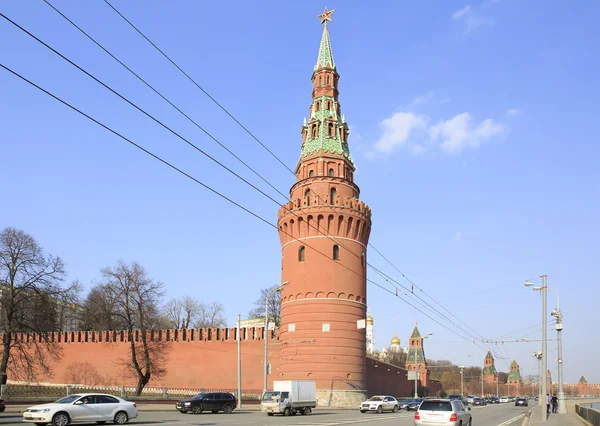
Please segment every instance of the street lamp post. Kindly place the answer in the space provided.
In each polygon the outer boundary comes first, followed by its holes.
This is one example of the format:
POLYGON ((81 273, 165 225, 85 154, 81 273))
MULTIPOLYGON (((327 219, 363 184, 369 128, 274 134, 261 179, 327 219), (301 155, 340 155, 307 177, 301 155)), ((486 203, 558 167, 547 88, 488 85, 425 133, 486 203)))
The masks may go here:
POLYGON ((460 365, 462 366, 459 366, 461 379, 461 396, 464 397, 464 370, 465 366, 464 365, 460 365))
POLYGON ((264 341, 264 370, 263 389, 263 393, 267 391, 267 386, 268 364, 268 304, 270 296, 274 293, 281 291, 285 285, 289 284, 289 280, 280 284, 282 285, 270 291, 271 292, 267 292, 265 299, 265 310, 264 341))
POLYGON ((496 397, 499 398, 499 375, 497 371, 496 371, 495 375, 496 383, 496 397))
POLYGON ((551 314, 556 320, 555 328, 557 331, 558 359, 558 414, 566 414, 567 412, 566 402, 563 385, 563 371, 562 348, 562 331, 563 327, 562 322, 562 313, 560 309, 560 303, 559 294, 557 289, 549 286, 550 289, 556 294, 557 300, 557 308, 552 311, 551 314))
POLYGON ((542 358, 542 354, 541 351, 539 351, 533 353, 533 357, 537 359, 538 363, 538 393, 539 403, 542 404, 541 380, 541 371, 540 362, 542 358))
MULTIPOLYGON (((541 391, 540 405, 541 417, 545 423, 547 409, 545 401, 547 390, 547 376, 545 373, 547 370, 547 283, 546 285, 547 275, 542 275, 542 286, 532 288, 535 290, 540 290, 542 297, 542 345, 541 364, 542 372, 540 380, 541 382, 541 391)), ((524 286, 533 286, 532 282, 526 282, 524 286)))
MULTIPOLYGON (((415 347, 414 361, 415 359, 415 366, 414 370, 415 376, 415 388, 414 399, 418 399, 418 372, 421 368, 417 369, 417 352, 415 347)), ((428 338, 434 333, 430 333, 422 338, 423 340, 428 338)))

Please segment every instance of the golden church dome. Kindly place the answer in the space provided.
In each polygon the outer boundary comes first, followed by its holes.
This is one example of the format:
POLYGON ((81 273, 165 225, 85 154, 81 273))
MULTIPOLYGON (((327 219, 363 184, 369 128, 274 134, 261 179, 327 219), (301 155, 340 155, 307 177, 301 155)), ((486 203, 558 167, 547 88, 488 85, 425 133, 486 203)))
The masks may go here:
POLYGON ((390 343, 392 345, 400 345, 400 340, 397 336, 396 334, 392 339, 390 343))

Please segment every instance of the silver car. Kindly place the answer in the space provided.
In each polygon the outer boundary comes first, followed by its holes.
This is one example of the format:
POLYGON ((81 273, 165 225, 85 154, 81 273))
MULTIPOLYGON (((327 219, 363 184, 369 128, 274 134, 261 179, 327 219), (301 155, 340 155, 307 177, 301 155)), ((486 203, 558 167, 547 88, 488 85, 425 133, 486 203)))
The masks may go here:
POLYGON ((459 400, 441 399, 425 399, 420 405, 414 417, 414 426, 456 426, 460 425, 467 426, 471 426, 472 422, 471 409, 465 407, 463 403, 459 400))
POLYGON ((360 408, 361 413, 365 413, 368 411, 374 411, 378 413, 382 413, 383 411, 387 411, 398 412, 399 406, 398 401, 392 396, 373 396, 368 400, 361 403, 360 408))

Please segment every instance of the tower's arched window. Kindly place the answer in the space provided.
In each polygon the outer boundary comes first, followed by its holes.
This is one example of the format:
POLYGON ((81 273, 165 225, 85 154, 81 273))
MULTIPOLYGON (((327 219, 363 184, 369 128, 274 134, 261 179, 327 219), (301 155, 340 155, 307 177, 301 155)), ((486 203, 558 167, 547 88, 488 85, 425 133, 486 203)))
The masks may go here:
POLYGON ((327 101, 327 110, 331 110, 331 101, 327 101))
POLYGON ((364 267, 366 263, 366 257, 364 252, 362 252, 361 255, 361 265, 364 267))
POLYGON ((328 175, 331 177, 333 177, 335 173, 333 168, 330 168, 328 172, 328 175))
POLYGON ((310 206, 310 189, 306 189, 305 194, 304 192, 305 199, 306 197, 307 206, 310 206))
POLYGON ((335 199, 334 201, 336 194, 336 188, 331 188, 330 191, 330 203, 332 206, 335 202, 335 199))
POLYGON ((334 245, 333 248, 333 260, 339 260, 339 255, 340 257, 339 251, 339 247, 338 245, 334 245))
POLYGON ((333 123, 328 123, 328 136, 334 136, 334 128, 333 123))
POLYGON ((315 105, 315 110, 318 111, 320 110, 320 101, 317 101, 315 105))
POLYGON ((329 85, 330 85, 330 76, 328 76, 330 75, 326 76, 326 84, 329 85))
POLYGON ((298 261, 304 261, 305 259, 305 248, 306 247, 302 246, 298 249, 298 261))
POLYGON ((317 135, 317 126, 318 125, 314 124, 312 126, 312 138, 315 138, 317 135))
POLYGON ((318 81, 319 85, 323 84, 322 83, 322 78, 320 75, 318 81))
POLYGON ((309 172, 309 177, 313 177, 314 176, 314 172, 315 171, 311 170, 309 172))

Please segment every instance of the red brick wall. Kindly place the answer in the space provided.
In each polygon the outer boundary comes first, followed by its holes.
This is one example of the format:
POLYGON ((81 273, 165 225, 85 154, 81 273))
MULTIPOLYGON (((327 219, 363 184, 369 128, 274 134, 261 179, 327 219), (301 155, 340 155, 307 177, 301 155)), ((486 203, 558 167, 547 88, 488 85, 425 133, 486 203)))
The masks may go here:
MULTIPOLYGON (((167 330, 162 330, 160 338, 167 346, 165 361, 166 373, 163 378, 152 379, 147 387, 226 389, 237 389, 237 342, 235 338, 235 329, 197 330, 186 330, 184 335, 183 330, 167 330)), ((128 360, 130 347, 126 335, 121 343, 120 332, 115 335, 96 332, 54 333, 50 338, 60 347, 62 355, 60 361, 52 363, 52 376, 39 377, 39 382, 50 383, 71 384, 72 370, 77 363, 87 363, 88 369, 93 370, 101 377, 102 383, 80 383, 100 385, 133 385, 137 382, 134 377, 125 373, 121 360, 128 360)), ((242 389, 252 389, 263 390, 263 371, 264 341, 261 337, 263 328, 247 329, 247 335, 242 334, 241 350, 242 368, 242 389)), ((269 340, 269 361, 272 373, 269 377, 269 384, 277 377, 279 344, 277 340, 269 340)), ((25 341, 33 339, 34 335, 20 334, 14 336, 25 341)), ((96 374, 88 374, 87 377, 94 377, 98 378, 96 374)), ((158 341, 158 333, 153 337, 158 341)))
MULTIPOLYGON (((380 394, 388 394, 398 398, 405 397, 412 397, 414 394, 414 380, 407 380, 407 370, 369 358, 367 358, 367 391, 369 395, 380 394)), ((428 387, 432 396, 442 389, 441 384, 435 380, 429 380, 428 387)))

